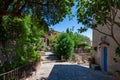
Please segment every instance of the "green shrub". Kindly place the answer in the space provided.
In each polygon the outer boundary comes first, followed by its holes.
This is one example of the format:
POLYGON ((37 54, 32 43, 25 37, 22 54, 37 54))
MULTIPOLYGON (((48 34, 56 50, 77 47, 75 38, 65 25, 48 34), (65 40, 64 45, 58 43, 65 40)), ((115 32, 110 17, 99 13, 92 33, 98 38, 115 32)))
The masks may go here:
POLYGON ((62 34, 58 35, 55 47, 55 52, 58 57, 64 56, 66 59, 70 59, 72 55, 74 47, 74 43, 67 33, 60 33, 62 34))
POLYGON ((4 16, 2 20, 2 23, 0 25, 0 39, 1 41, 5 41, 6 42, 10 40, 10 41, 14 41, 16 43, 13 45, 4 46, 2 49, 0 49, 4 54, 5 56, 9 56, 13 59, 10 60, 6 58, 5 64, 4 62, 0 67, 0 73, 2 73, 10 70, 23 65, 30 62, 36 62, 40 60, 40 54, 38 53, 40 49, 42 44, 42 39, 40 38, 44 35, 44 31, 39 28, 33 20, 32 22, 31 16, 26 16, 22 18, 15 17, 9 16, 4 16), (17 53, 16 55, 13 53, 17 53))

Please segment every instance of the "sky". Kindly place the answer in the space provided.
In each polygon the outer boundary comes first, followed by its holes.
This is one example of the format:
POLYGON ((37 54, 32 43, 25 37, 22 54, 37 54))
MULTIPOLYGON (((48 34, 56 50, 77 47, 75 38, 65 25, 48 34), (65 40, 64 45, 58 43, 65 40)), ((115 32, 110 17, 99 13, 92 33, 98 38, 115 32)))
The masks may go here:
MULTIPOLYGON (((52 28, 57 31, 60 32, 66 32, 67 27, 68 28, 72 28, 74 25, 74 32, 77 32, 77 28, 78 29, 82 26, 84 26, 80 23, 78 24, 76 16, 71 19, 71 20, 67 17, 62 21, 57 24, 53 26, 50 26, 50 28, 52 28)), ((85 32, 81 33, 81 34, 86 36, 90 38, 91 41, 92 39, 92 31, 93 30, 89 29, 85 32)), ((75 7, 72 8, 72 13, 75 13, 75 7)))
MULTIPOLYGON (((61 22, 60 22, 57 24, 53 26, 50 26, 50 28, 52 28, 56 31, 62 32, 66 32, 67 27, 68 28, 72 28, 74 25, 74 32, 77 32, 77 28, 78 29, 82 26, 84 26, 80 23, 79 25, 75 16, 72 20, 68 20, 70 19, 67 17, 61 22)), ((81 33, 81 34, 86 36, 90 38, 91 41, 92 39, 92 31, 93 30, 89 29, 85 32, 81 33)))

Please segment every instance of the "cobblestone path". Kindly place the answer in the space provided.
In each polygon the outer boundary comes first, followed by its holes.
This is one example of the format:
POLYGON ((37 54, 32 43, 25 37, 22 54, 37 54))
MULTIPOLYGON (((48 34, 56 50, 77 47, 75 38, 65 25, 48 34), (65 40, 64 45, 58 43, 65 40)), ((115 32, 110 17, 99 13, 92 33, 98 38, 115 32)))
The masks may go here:
POLYGON ((60 61, 56 58, 55 54, 54 56, 51 52, 45 52, 45 55, 42 56, 43 62, 42 60, 41 64, 38 65, 36 73, 35 71, 32 76, 26 79, 27 80, 114 80, 113 77, 106 74, 100 71, 96 71, 80 65, 67 62, 58 62, 60 61))

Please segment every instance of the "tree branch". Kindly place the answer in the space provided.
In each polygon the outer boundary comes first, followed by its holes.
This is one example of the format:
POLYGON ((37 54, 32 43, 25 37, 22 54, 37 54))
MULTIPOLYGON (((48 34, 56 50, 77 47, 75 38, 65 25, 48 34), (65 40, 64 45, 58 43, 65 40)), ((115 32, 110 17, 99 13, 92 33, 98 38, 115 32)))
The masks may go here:
POLYGON ((4 5, 4 10, 7 10, 9 5, 14 1, 12 0, 8 0, 3 3, 6 3, 2 5, 4 5))
POLYGON ((114 21, 114 25, 115 23, 120 29, 120 22, 114 21))
POLYGON ((106 23, 106 27, 109 29, 107 30, 111 30, 108 23, 107 25, 106 23))
POLYGON ((111 37, 111 35, 101 31, 98 29, 95 28, 93 29, 107 36, 111 37))
POLYGON ((115 2, 114 6, 115 6, 115 8, 113 8, 112 12, 113 14, 112 13, 113 17, 111 25, 111 36, 114 41, 115 41, 118 46, 120 46, 120 44, 117 40, 114 34, 114 27, 113 29, 115 22, 118 11, 116 8, 116 6, 115 4, 117 3, 115 2))
POLYGON ((106 19, 106 23, 103 24, 106 25, 109 30, 111 30, 110 26, 111 26, 110 22, 107 20, 106 19))
MULTIPOLYGON (((35 4, 39 6, 47 6, 48 4, 48 3, 44 4, 39 2, 31 1, 26 1, 30 4, 35 4)), ((50 4, 51 3, 49 3, 49 4, 50 4)))
POLYGON ((111 27, 111 36, 114 41, 115 41, 118 46, 120 46, 120 43, 119 43, 114 35, 113 24, 111 27))

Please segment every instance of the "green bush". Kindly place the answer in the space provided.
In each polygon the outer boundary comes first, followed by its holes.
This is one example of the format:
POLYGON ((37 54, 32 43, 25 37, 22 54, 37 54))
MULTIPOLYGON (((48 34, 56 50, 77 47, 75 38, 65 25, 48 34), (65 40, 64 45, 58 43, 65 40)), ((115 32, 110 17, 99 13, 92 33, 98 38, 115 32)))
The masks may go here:
POLYGON ((74 47, 74 43, 67 33, 62 33, 58 35, 55 47, 55 52, 58 57, 64 56, 66 59, 70 59, 72 55, 74 47))
POLYGON ((3 63, 0 67, 0 73, 2 73, 10 70, 23 65, 30 62, 37 62, 39 61, 41 57, 39 53, 39 51, 41 47, 42 43, 42 39, 40 38, 44 35, 44 31, 39 28, 33 20, 32 22, 31 16, 26 16, 22 18, 15 17, 9 16, 4 16, 2 20, 2 23, 0 25, 0 39, 1 41, 5 41, 6 42, 10 40, 10 41, 14 41, 16 43, 13 45, 4 46, 2 49, 0 49, 4 54, 6 56, 6 59, 5 63, 3 63), (8 58, 7 56, 10 56, 12 59, 11 60, 7 59, 8 58), (16 55, 14 54, 15 52, 16 54, 16 55))

